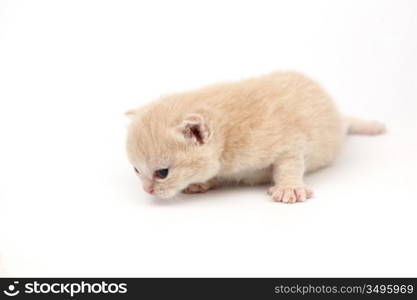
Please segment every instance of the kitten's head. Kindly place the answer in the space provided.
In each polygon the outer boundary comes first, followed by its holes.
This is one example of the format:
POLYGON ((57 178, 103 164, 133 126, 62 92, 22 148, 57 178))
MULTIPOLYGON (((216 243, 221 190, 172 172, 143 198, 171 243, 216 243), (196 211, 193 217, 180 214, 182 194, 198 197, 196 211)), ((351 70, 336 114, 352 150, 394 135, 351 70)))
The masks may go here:
POLYGON ((219 168, 219 161, 218 148, 213 138, 213 130, 211 122, 204 114, 198 113, 185 114, 174 117, 172 112, 161 109, 143 109, 129 111, 125 114, 132 118, 128 131, 127 142, 127 152, 134 171, 140 179, 145 191, 161 198, 168 198, 172 197, 192 183, 203 182, 212 178, 217 172, 219 168))

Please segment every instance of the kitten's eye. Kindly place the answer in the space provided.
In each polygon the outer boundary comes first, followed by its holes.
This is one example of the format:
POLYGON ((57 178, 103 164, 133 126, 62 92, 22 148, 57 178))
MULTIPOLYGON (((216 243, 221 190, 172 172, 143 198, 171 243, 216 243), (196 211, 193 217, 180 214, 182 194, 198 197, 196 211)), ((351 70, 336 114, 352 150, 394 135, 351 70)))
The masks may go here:
POLYGON ((137 168, 135 167, 134 166, 134 170, 138 175, 139 173, 139 172, 137 168))
POLYGON ((160 170, 156 170, 155 173, 155 177, 162 179, 166 178, 169 172, 169 169, 158 169, 160 170))

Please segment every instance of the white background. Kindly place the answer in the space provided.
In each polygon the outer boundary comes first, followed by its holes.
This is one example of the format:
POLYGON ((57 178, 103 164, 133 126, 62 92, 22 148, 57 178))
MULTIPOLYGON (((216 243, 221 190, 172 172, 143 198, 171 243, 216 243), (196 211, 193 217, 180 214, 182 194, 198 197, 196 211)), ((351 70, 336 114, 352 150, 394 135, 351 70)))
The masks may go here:
POLYGON ((4 1, 0 2, 0 267, 2 276, 417 276, 416 210, 417 94, 417 1, 410 1, 149 1, 4 1), (275 203, 266 195, 266 187, 236 187, 194 196, 181 196, 173 200, 155 200, 145 194, 127 161, 124 146, 127 121, 123 112, 166 93, 189 89, 224 80, 234 80, 266 73, 277 69, 295 69, 311 75, 327 87, 345 113, 386 122, 390 131, 387 135, 375 137, 349 137, 342 154, 334 165, 309 176, 305 180, 315 191, 315 198, 305 203, 290 205, 275 203))

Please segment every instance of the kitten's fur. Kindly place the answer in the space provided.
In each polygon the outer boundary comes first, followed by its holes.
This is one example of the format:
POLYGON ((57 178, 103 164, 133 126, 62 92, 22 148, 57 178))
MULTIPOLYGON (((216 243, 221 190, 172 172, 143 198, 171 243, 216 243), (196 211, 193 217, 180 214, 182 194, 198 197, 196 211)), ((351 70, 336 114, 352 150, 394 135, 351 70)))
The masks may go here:
POLYGON ((334 160, 340 149, 346 133, 369 134, 381 134, 386 130, 381 123, 342 117, 328 94, 315 82, 300 73, 292 72, 276 72, 262 77, 229 83, 218 84, 190 92, 180 93, 164 97, 148 105, 126 112, 132 119, 128 132, 127 149, 130 162, 138 171, 145 190, 162 198, 169 198, 181 191, 188 193, 204 192, 219 185, 223 181, 239 181, 250 184, 273 182, 273 186, 268 190, 274 201, 290 203, 302 201, 312 196, 312 192, 303 184, 303 176, 305 172, 313 171, 329 164, 334 160), (169 175, 164 179, 158 179, 154 174, 155 170, 169 167, 169 175))

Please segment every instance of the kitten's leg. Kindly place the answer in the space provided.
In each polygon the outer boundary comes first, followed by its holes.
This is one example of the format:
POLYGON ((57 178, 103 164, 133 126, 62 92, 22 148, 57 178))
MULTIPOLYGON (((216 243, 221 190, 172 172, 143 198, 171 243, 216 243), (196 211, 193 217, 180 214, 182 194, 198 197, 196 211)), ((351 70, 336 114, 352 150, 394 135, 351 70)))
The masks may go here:
POLYGON ((286 156, 279 159, 273 166, 273 180, 275 185, 269 189, 268 193, 272 196, 273 200, 279 202, 292 203, 305 201, 307 199, 312 197, 312 191, 304 186, 303 177, 305 169, 304 164, 304 157, 300 154, 295 156, 286 156))
POLYGON ((202 183, 197 183, 191 184, 185 189, 181 192, 188 194, 198 193, 202 193, 206 192, 211 189, 215 189, 219 187, 220 185, 217 179, 215 178, 213 178, 206 182, 202 183))
POLYGON ((351 117, 346 117, 345 122, 347 126, 347 133, 350 134, 374 135, 382 134, 386 132, 386 128, 384 124, 380 122, 376 121, 369 121, 351 117))

